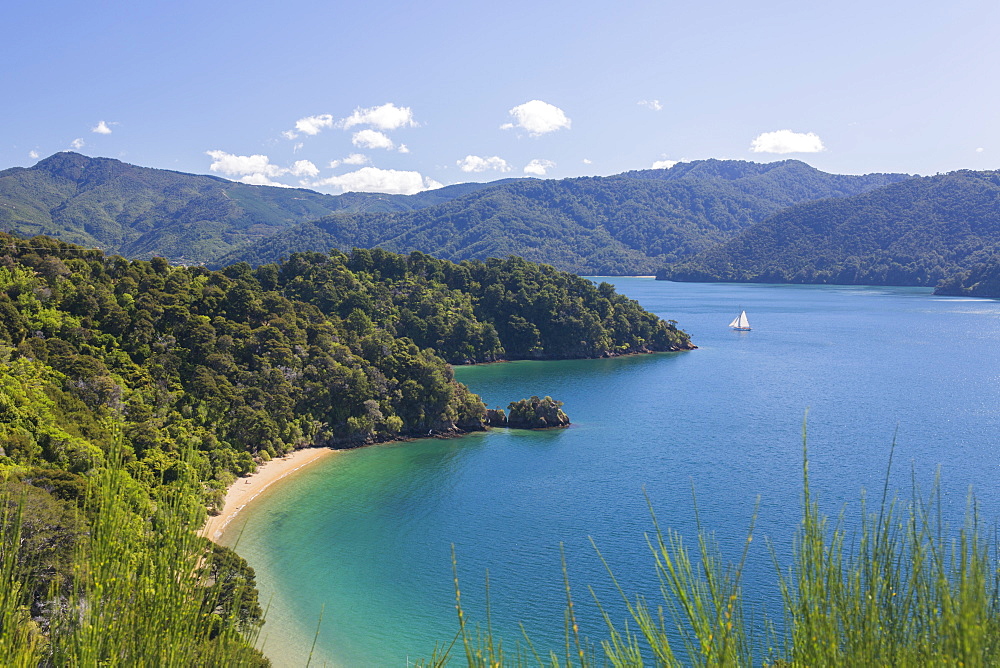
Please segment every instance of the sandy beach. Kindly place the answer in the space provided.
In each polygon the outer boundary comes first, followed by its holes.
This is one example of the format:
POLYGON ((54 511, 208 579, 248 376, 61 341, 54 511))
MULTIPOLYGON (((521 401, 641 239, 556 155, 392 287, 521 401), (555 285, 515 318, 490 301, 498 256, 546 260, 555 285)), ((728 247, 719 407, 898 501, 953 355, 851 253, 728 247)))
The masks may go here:
POLYGON ((222 512, 218 515, 209 517, 200 534, 215 542, 219 541, 229 523, 250 503, 270 486, 318 460, 331 455, 338 451, 328 448, 318 447, 298 450, 283 457, 274 459, 259 466, 256 473, 236 480, 228 489, 222 512))

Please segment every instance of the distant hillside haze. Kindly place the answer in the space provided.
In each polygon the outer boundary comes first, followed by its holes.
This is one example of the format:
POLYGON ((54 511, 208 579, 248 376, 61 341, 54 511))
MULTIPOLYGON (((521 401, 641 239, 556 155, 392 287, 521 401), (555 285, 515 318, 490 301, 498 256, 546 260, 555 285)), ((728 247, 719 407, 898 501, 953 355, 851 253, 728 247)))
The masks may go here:
POLYGON ((850 197, 805 203, 790 207, 747 229, 726 242, 660 271, 658 277, 676 281, 708 281, 857 284, 933 286, 945 280, 954 294, 989 292, 1000 243, 1000 171, 977 172, 965 170, 931 177, 917 178, 850 197))
POLYGON ((899 173, 858 176, 830 175, 795 160, 764 164, 714 160, 678 164, 667 170, 644 170, 612 176, 557 180, 507 179, 490 183, 462 183, 408 196, 371 193, 319 194, 311 190, 247 185, 219 178, 134 166, 116 160, 63 151, 29 167, 0 171, 0 229, 27 236, 41 234, 138 259, 162 256, 175 263, 222 266, 242 259, 256 266, 302 251, 380 247, 398 252, 417 250, 454 261, 516 255, 574 272, 589 274, 646 274, 706 250, 788 206, 820 198, 849 196, 910 178, 899 173))

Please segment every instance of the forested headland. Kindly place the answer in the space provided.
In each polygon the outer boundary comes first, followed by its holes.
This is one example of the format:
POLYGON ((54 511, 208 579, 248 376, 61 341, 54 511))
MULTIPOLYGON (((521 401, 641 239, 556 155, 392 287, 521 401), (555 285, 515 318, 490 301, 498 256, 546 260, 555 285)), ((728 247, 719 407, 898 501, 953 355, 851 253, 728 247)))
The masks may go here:
POLYGON ((71 656, 122 657, 152 661, 160 639, 174 637, 175 657, 236 656, 235 664, 261 660, 240 638, 260 622, 252 572, 236 555, 198 542, 193 532, 220 503, 227 486, 262 462, 298 448, 322 444, 344 447, 411 436, 484 429, 486 409, 479 397, 454 380, 449 362, 593 357, 692 348, 688 335, 603 285, 516 258, 456 264, 417 253, 403 256, 380 250, 297 254, 282 263, 256 267, 240 263, 220 271, 170 265, 166 260, 132 261, 42 237, 23 239, 4 234, 0 236, 0 528, 4 533, 0 573, 5 580, 2 627, 0 658, 71 656), (110 627, 99 642, 73 620, 79 616, 110 627), (154 613, 167 625, 150 638, 135 629, 154 613), (148 599, 126 593, 149 585, 148 599), (97 605, 108 593, 122 600, 97 605))
POLYGON ((983 294, 989 292, 988 263, 1000 250, 1000 172, 978 172, 965 170, 889 185, 863 194, 795 205, 743 231, 730 240, 658 272, 657 278, 678 281, 711 281, 935 286, 945 280, 950 287, 962 284, 983 294))

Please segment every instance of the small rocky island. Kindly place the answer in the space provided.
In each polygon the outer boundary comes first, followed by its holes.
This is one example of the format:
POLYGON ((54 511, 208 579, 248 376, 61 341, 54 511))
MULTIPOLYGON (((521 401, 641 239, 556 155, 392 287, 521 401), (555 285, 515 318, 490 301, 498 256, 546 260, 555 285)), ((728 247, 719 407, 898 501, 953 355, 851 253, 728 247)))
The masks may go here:
POLYGON ((486 424, 492 427, 505 427, 523 429, 539 429, 568 426, 570 421, 566 413, 561 410, 563 402, 554 400, 548 396, 541 399, 535 395, 528 399, 523 399, 510 403, 506 413, 502 408, 487 409, 486 424))

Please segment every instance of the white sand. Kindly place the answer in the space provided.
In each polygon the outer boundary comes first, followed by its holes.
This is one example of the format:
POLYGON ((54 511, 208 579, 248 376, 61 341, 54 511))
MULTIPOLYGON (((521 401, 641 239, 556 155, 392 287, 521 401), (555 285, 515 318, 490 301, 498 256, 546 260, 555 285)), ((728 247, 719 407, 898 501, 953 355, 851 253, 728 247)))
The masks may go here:
POLYGON ((272 460, 259 466, 256 473, 236 480, 227 491, 222 512, 216 516, 210 516, 200 534, 215 542, 219 541, 229 523, 251 502, 270 486, 312 463, 337 451, 329 448, 305 448, 272 460))

